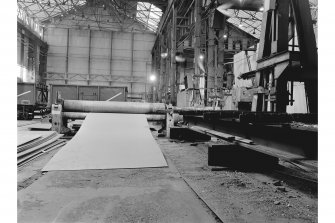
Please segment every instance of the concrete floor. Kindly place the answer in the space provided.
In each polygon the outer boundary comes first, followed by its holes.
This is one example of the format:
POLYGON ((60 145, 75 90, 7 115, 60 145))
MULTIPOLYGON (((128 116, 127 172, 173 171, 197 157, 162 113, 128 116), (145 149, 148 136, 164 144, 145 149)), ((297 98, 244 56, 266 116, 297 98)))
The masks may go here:
POLYGON ((177 142, 171 143, 171 140, 165 139, 159 139, 158 142, 165 155, 171 159, 183 178, 196 193, 211 209, 223 222, 309 222, 317 222, 317 195, 315 190, 293 179, 283 176, 271 171, 257 172, 245 172, 227 168, 211 167, 207 166, 207 143, 200 143, 194 146, 186 142, 177 142), (282 187, 274 186, 277 181, 282 181, 282 187), (284 192, 278 188, 285 188, 284 192))
POLYGON ((242 172, 231 170, 212 171, 211 167, 207 167, 207 146, 203 143, 193 146, 186 142, 174 142, 165 138, 157 138, 157 132, 152 132, 169 164, 168 168, 123 169, 107 170, 54 171, 43 174, 39 171, 56 151, 42 156, 18 171, 18 222, 125 222, 268 222, 317 222, 317 196, 315 192, 303 189, 290 184, 288 179, 282 179, 287 192, 278 191, 272 183, 281 178, 273 174, 242 172))
POLYGON ((67 171, 58 171, 47 173, 29 187, 18 192, 18 222, 121 222, 215 222, 201 202, 192 192, 180 177, 180 176, 170 163, 170 168, 161 168, 109 170, 67 171))

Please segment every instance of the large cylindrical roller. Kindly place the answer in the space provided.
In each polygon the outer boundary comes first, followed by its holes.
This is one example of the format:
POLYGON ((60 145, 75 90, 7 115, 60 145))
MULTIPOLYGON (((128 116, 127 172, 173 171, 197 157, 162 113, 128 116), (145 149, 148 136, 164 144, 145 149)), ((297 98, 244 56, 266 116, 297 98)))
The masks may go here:
MULTIPOLYGON (((85 119, 86 117, 89 113, 75 112, 63 112, 63 117, 69 119, 85 119)), ((148 121, 160 121, 165 120, 166 116, 167 115, 161 114, 147 114, 146 117, 148 121)))
POLYGON ((64 100, 64 111, 69 112, 82 112, 105 113, 124 113, 141 114, 145 114, 164 113, 166 109, 164 103, 148 103, 132 102, 128 102, 94 101, 90 101, 68 100, 64 100))

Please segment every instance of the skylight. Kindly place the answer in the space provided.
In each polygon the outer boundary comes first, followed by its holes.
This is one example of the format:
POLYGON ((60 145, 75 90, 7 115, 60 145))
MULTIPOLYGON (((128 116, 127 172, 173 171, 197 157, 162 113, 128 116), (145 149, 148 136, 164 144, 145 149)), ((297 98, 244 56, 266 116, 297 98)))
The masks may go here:
POLYGON ((146 2, 138 2, 137 7, 136 19, 142 23, 149 29, 155 32, 157 30, 160 19, 162 15, 162 11, 154 5, 146 2))

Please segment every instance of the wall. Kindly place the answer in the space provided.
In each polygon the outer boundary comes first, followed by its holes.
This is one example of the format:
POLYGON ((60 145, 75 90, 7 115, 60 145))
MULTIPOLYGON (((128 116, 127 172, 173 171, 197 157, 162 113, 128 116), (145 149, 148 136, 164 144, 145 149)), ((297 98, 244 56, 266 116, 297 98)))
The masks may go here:
POLYGON ((79 11, 74 12, 70 15, 62 17, 55 17, 52 23, 48 24, 45 33, 45 39, 49 45, 47 65, 47 84, 53 84, 115 86, 128 87, 128 96, 134 98, 145 99, 146 91, 148 93, 149 85, 147 76, 151 73, 151 50, 154 44, 155 38, 155 34, 147 29, 141 24, 128 17, 123 17, 120 22, 120 16, 114 16, 118 13, 111 13, 107 10, 87 6, 79 11), (95 18, 93 14, 99 14, 99 19, 95 18))
POLYGON ((48 28, 45 35, 49 48, 48 52, 47 77, 48 83, 59 84, 88 85, 113 86, 127 86, 130 95, 142 97, 145 93, 147 88, 147 77, 151 71, 151 50, 154 43, 155 35, 148 33, 137 33, 110 31, 84 30, 75 29, 53 28, 48 28))

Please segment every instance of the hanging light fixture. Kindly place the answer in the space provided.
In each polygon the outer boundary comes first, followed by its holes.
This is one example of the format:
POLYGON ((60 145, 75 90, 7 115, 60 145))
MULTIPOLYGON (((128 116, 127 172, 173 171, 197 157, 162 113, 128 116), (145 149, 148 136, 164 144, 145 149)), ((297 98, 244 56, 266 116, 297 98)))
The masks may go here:
POLYGON ((240 20, 239 27, 242 28, 243 27, 242 20, 241 18, 240 20))
POLYGON ((149 79, 151 82, 155 82, 156 80, 156 75, 155 74, 151 74, 149 78, 149 79))

